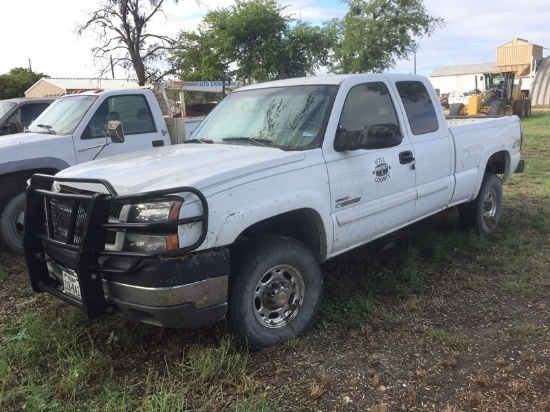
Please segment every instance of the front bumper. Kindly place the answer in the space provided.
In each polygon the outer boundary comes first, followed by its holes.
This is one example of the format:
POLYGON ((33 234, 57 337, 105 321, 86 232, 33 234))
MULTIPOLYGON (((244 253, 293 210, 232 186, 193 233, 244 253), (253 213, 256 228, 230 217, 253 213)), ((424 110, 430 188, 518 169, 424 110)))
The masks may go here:
MULTIPOLYGON (((55 295, 66 302, 78 307, 98 308, 92 312, 99 316, 87 316, 93 320, 112 313, 116 313, 136 321, 168 328, 194 328, 223 319, 226 315, 229 266, 229 255, 226 249, 187 255, 165 261, 157 260, 150 261, 133 274, 104 276, 101 280, 103 295, 102 300, 98 296, 86 295, 81 287, 82 295, 80 300, 63 290, 63 273, 68 269, 56 261, 51 260, 46 263, 50 282, 38 281, 38 292, 44 291, 55 295)), ((87 274, 76 273, 79 280, 87 274)))
POLYGON ((523 173, 524 171, 525 166, 525 162, 522 158, 518 163, 518 164, 514 173, 523 173))
POLYGON ((226 312, 229 269, 229 251, 225 248, 196 252, 206 235, 207 227, 208 206, 204 195, 194 188, 183 187, 128 196, 118 196, 108 182, 96 179, 72 179, 41 175, 34 175, 26 192, 27 198, 24 229, 24 248, 31 284, 35 292, 46 292, 83 310, 89 320, 95 320, 112 313, 118 313, 135 320, 165 327, 190 328, 210 323, 223 318, 226 312), (110 219, 112 205, 118 203, 146 202, 150 199, 174 198, 174 193, 192 194, 200 206, 196 214, 170 222, 126 223, 110 219), (200 225, 201 234, 193 244, 173 251, 154 253, 116 251, 105 248, 108 232, 114 230, 130 232, 176 234, 179 226, 187 224, 200 225), (61 193, 49 190, 53 181, 102 185, 108 193, 85 192, 61 193), (64 202, 66 212, 63 216, 64 231, 56 230, 60 214, 55 213, 56 202, 64 202))

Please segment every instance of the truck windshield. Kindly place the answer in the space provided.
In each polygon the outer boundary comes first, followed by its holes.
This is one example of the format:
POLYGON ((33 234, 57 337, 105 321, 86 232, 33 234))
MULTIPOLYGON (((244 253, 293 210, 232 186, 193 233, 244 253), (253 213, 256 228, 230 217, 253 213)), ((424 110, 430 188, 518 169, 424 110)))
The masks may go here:
POLYGON ((97 98, 97 96, 79 95, 71 95, 57 100, 53 103, 33 122, 28 127, 28 132, 38 133, 59 134, 61 135, 72 134, 97 98))
POLYGON ((281 87, 238 91, 226 97, 209 115, 201 124, 193 134, 192 139, 211 143, 234 144, 275 147, 285 150, 302 150, 320 147, 329 113, 337 90, 337 86, 331 85, 308 85, 304 86, 281 87))
POLYGON ((4 102, 0 101, 0 119, 4 117, 16 104, 17 103, 9 102, 4 102))

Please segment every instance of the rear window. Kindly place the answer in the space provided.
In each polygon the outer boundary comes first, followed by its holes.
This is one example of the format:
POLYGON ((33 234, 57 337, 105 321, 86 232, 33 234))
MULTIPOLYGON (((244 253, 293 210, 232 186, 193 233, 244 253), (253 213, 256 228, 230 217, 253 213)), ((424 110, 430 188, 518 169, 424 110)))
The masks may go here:
POLYGON ((419 81, 398 81, 396 85, 407 115, 411 130, 414 135, 419 135, 434 132, 439 129, 439 125, 434 105, 424 84, 419 81))

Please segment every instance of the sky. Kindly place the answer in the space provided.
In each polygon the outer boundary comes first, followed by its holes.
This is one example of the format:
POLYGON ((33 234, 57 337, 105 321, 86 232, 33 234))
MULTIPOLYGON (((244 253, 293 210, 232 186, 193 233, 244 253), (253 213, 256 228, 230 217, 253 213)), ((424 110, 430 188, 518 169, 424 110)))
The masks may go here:
MULTIPOLYGON (((416 66, 414 57, 397 62, 396 66, 388 71, 403 73, 417 73, 428 77, 435 68, 457 65, 496 62, 496 48, 518 37, 544 47, 543 56, 550 56, 550 0, 504 0, 485 2, 477 0, 423 0, 428 15, 445 19, 445 27, 435 29, 433 34, 420 40, 420 48, 416 55, 416 66)), ((98 77, 99 71, 90 49, 100 43, 90 32, 79 37, 75 33, 76 26, 85 22, 89 13, 99 5, 99 0, 21 0, 4 2, 2 14, 4 18, 0 28, 1 55, 0 60, 0 74, 4 74, 17 67, 32 68, 33 72, 43 73, 52 77, 79 78, 98 77)), ((200 0, 200 6, 193 0, 180 0, 179 5, 171 5, 166 8, 166 18, 159 16, 149 30, 176 38, 179 30, 192 30, 208 11, 233 4, 233 0, 200 0)), ((279 0, 280 5, 287 6, 285 13, 315 23, 343 17, 347 10, 347 5, 338 0, 279 0)), ((115 71, 115 78, 127 78, 123 71, 115 71)))

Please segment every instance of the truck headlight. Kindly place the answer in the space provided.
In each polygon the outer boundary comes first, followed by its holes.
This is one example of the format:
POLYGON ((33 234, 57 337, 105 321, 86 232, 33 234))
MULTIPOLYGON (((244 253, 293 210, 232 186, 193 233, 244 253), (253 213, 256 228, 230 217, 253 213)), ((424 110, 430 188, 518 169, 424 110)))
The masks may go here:
MULTIPOLYGON (((169 201, 147 202, 130 205, 127 215, 127 223, 150 223, 174 221, 178 219, 181 206, 183 202, 180 200, 169 201)), ((125 235, 123 250, 127 251, 153 253, 162 252, 179 249, 178 234, 148 233, 140 233, 127 231, 125 235)))
POLYGON ((160 202, 153 202, 130 205, 127 221, 134 223, 161 222, 164 221, 176 220, 178 219, 179 211, 181 207, 182 201, 164 201, 160 202))

